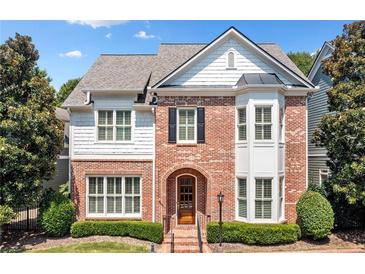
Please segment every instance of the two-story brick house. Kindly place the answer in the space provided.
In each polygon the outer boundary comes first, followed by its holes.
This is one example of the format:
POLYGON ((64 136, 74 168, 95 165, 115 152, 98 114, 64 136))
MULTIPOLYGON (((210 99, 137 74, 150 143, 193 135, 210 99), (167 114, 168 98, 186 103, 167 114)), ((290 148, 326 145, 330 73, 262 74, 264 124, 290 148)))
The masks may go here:
POLYGON ((209 216, 213 221, 218 219, 217 193, 224 193, 223 220, 276 223, 296 221, 295 205, 300 195, 307 187, 307 112, 306 95, 317 90, 275 43, 256 44, 234 28, 230 28, 209 44, 161 44, 157 55, 139 55, 107 54, 99 57, 62 106, 70 111, 70 148, 72 197, 77 207, 77 219, 140 219, 159 222, 168 221, 170 226, 196 224, 198 220, 205 222, 209 216))

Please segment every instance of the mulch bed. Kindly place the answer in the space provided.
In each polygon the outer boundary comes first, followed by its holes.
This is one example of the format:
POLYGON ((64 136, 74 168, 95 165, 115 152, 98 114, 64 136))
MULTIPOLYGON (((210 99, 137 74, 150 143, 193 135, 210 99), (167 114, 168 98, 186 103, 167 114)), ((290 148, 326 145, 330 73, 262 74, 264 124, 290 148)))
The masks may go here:
MULTIPOLYGON (((15 232, 5 234, 0 244, 0 250, 13 251, 20 251, 28 249, 46 249, 54 247, 81 243, 104 242, 112 242, 125 243, 131 245, 138 245, 147 247, 150 250, 152 242, 132 238, 128 237, 108 236, 93 236, 81 238, 73 238, 69 236, 63 237, 49 237, 43 233, 35 232, 15 232)), ((154 244, 156 252, 161 248, 159 244, 154 244)))
POLYGON ((221 248, 218 244, 209 244, 209 246, 213 252, 283 252, 365 252, 365 230, 351 230, 347 231, 341 231, 335 232, 326 239, 318 241, 307 239, 303 239, 297 242, 291 244, 287 244, 270 246, 257 246, 235 243, 223 243, 221 248))

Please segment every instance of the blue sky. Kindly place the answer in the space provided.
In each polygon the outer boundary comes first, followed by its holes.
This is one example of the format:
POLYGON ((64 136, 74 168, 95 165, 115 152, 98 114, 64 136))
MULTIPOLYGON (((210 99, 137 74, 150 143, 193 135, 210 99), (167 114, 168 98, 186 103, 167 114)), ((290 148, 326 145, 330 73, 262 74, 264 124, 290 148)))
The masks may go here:
POLYGON ((65 21, 0 21, 0 42, 3 43, 9 36, 13 37, 16 32, 31 36, 40 54, 39 66, 47 71, 52 80, 52 84, 58 90, 61 85, 69 79, 79 77, 85 74, 87 70, 101 53, 156 53, 161 42, 210 42, 229 27, 234 26, 255 42, 274 42, 280 45, 285 52, 292 51, 303 51, 314 52, 321 47, 325 40, 330 40, 342 32, 343 25, 351 21, 102 21, 79 21, 75 22, 65 21))

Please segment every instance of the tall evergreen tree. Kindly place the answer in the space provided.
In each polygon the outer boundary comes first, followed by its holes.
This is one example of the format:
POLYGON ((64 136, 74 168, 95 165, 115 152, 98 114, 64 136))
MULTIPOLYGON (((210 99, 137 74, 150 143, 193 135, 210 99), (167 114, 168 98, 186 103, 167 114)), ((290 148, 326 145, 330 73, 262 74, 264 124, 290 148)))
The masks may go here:
POLYGON ((287 55, 306 76, 308 74, 311 67, 315 58, 315 55, 312 55, 308 52, 289 52, 287 55))
POLYGON ((14 206, 27 204, 37 197, 41 189, 42 182, 52 177, 55 167, 56 158, 62 147, 63 131, 62 122, 56 119, 54 105, 54 90, 50 85, 50 81, 45 71, 40 70, 37 66, 39 55, 29 36, 23 36, 17 33, 14 38, 9 38, 5 43, 0 45, 0 203, 5 203, 14 206))
MULTIPOLYGON (((365 21, 357 22, 344 26, 344 30, 342 35, 336 37, 332 42, 335 48, 332 56, 323 63, 324 72, 332 78, 333 82, 333 87, 327 92, 328 96, 329 109, 332 113, 324 116, 319 124, 319 128, 315 133, 313 141, 318 145, 326 147, 330 159, 328 162, 331 172, 330 179, 328 185, 328 190, 332 194, 334 203, 347 203, 347 206, 361 208, 365 208, 365 21)), ((343 204, 340 208, 344 208, 343 204)))

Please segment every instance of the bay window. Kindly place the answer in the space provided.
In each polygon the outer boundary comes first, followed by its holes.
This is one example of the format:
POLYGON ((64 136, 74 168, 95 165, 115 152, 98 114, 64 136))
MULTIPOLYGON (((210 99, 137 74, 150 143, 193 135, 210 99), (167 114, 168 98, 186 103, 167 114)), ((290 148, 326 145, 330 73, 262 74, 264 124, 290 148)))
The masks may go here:
POLYGON ((243 141, 247 140, 247 132, 246 115, 246 108, 241 108, 237 110, 238 115, 237 119, 238 121, 237 125, 238 131, 238 139, 239 141, 243 141))
POLYGON ((256 179, 255 186, 255 218, 258 219, 271 219, 272 217, 272 179, 256 179))
POLYGON ((98 217, 140 217, 141 213, 141 182, 140 177, 136 177, 130 176, 126 177, 116 176, 95 176, 87 177, 87 216, 98 217))
POLYGON ((271 140, 272 138, 272 129, 271 106, 265 107, 267 106, 263 107, 256 107, 255 110, 255 139, 258 140, 271 140))

